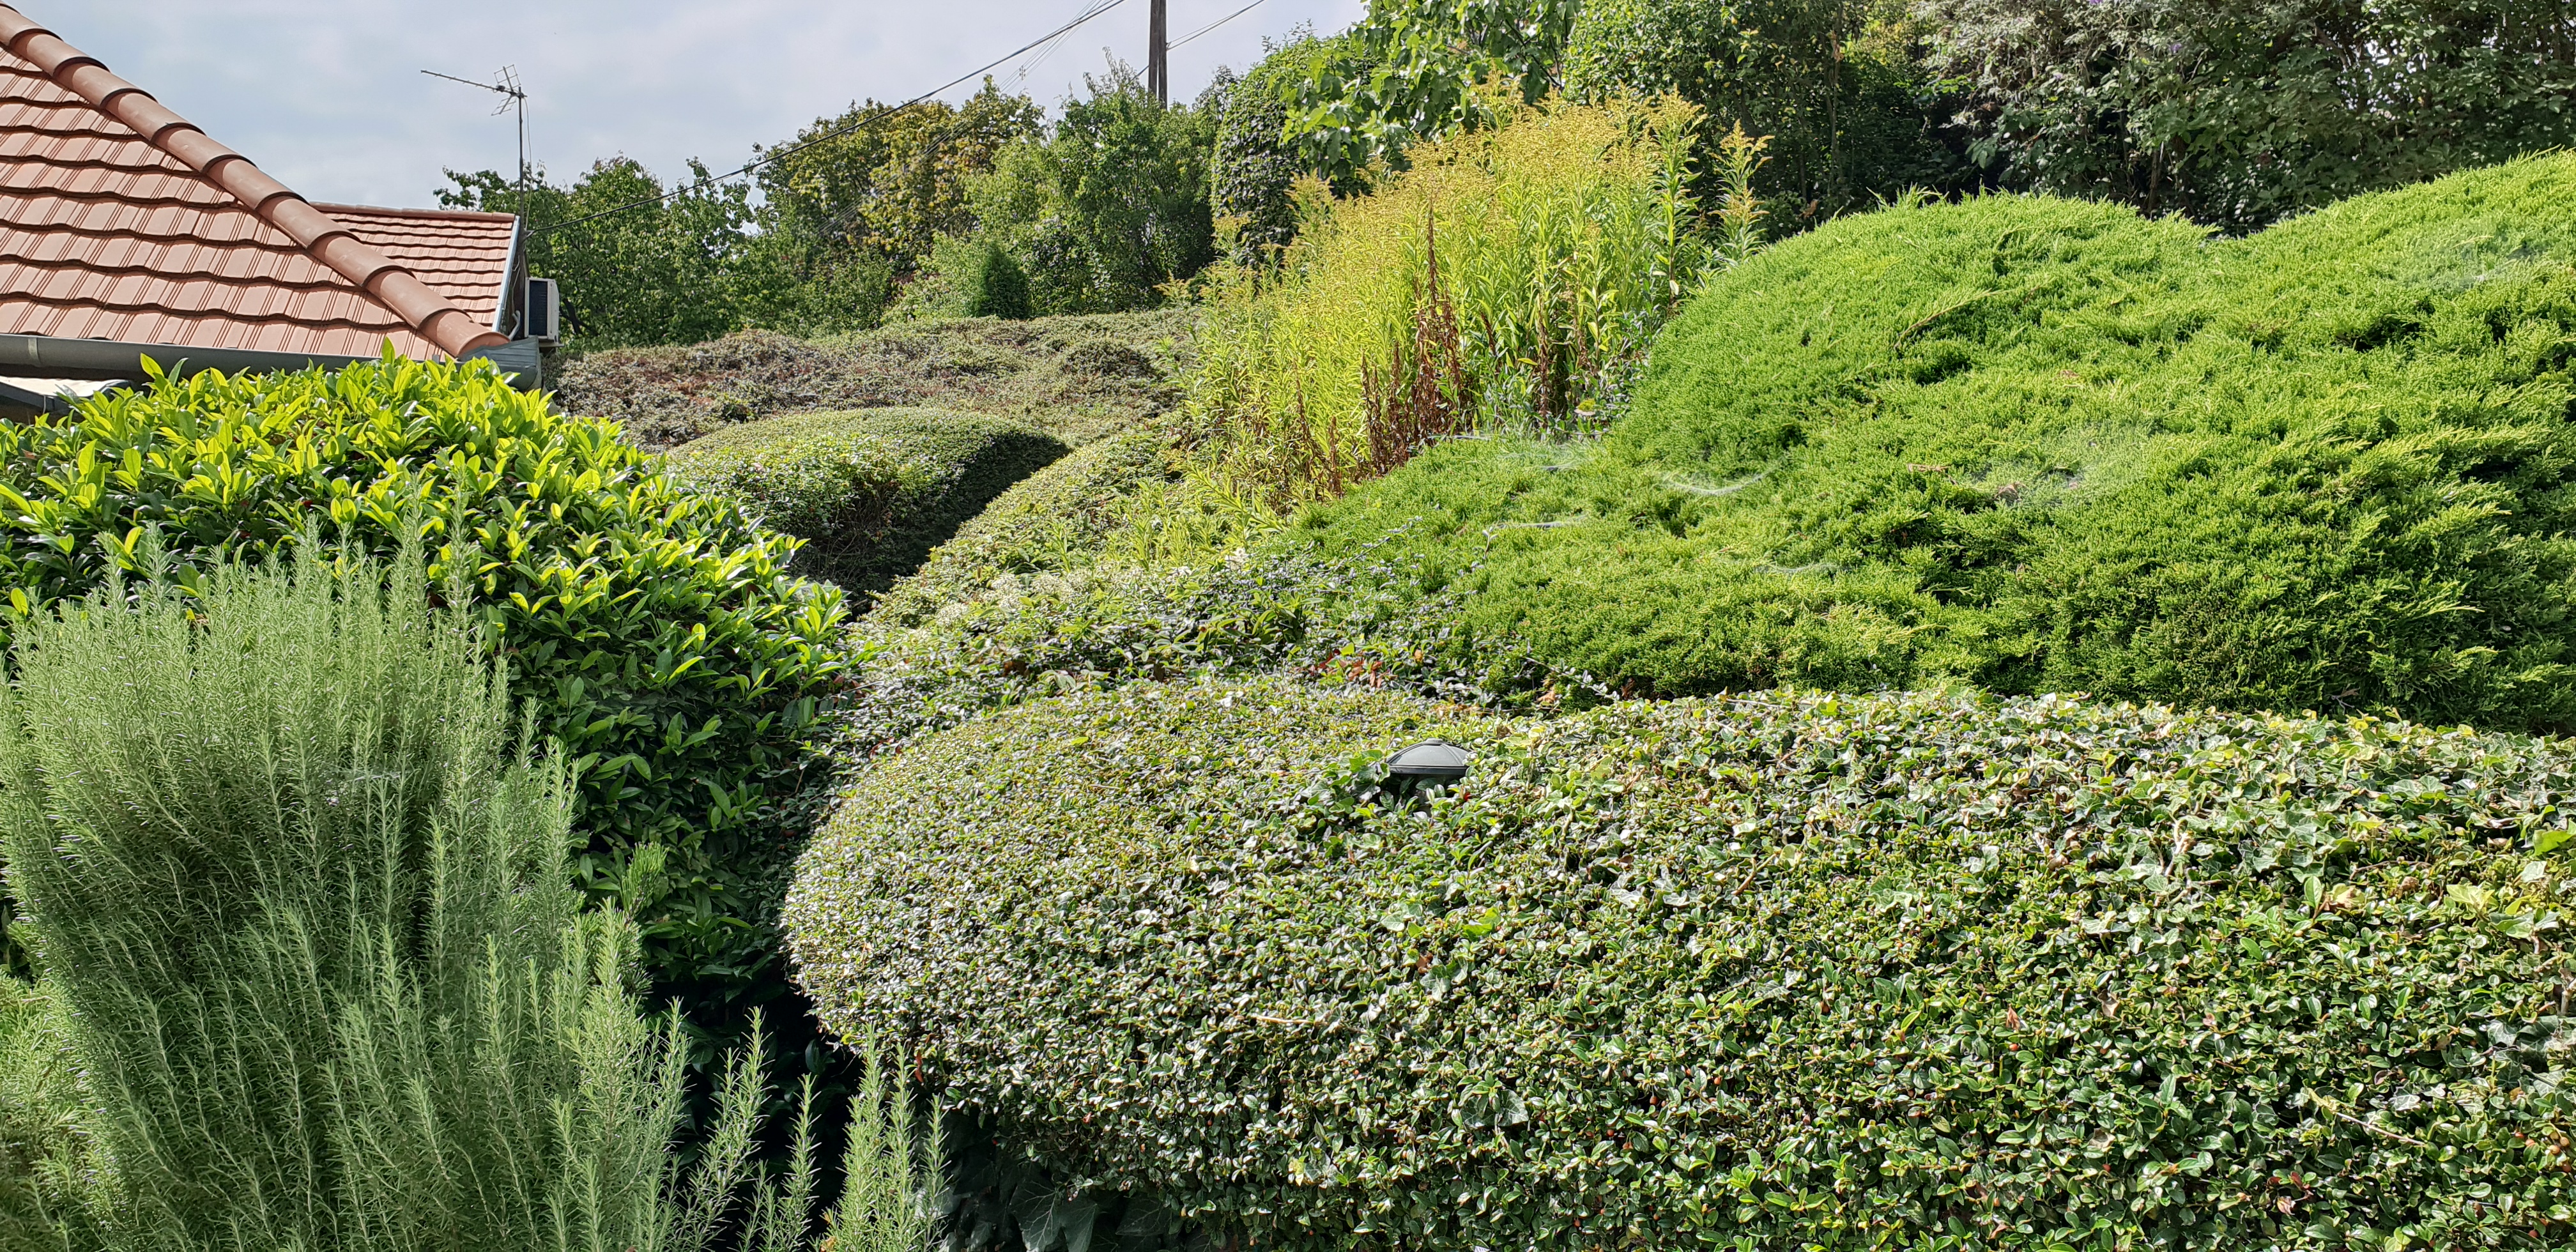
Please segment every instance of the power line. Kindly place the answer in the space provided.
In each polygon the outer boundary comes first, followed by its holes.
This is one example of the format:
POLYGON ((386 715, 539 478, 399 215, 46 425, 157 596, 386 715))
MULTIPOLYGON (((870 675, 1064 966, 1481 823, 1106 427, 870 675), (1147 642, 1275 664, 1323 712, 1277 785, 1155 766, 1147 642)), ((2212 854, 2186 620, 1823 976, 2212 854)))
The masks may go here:
POLYGON ((1189 43, 1259 6, 1265 0, 1251 0, 1250 3, 1170 44, 1170 48, 1176 49, 1189 43))
POLYGON ((734 171, 706 178, 684 187, 677 187, 656 196, 637 199, 578 218, 552 224, 529 234, 545 235, 672 199, 751 172, 794 153, 846 135, 894 113, 936 97, 940 93, 998 67, 1027 52, 1064 35, 1125 2, 1121 0, 1094 0, 1091 6, 1064 25, 1004 55, 900 104, 886 106, 816 137, 772 151, 734 171))

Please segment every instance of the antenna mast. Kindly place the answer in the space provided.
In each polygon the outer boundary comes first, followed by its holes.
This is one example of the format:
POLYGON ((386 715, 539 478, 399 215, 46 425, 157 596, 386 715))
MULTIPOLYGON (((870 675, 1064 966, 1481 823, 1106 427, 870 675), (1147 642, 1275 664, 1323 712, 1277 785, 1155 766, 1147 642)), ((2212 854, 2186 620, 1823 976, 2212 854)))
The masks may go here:
MULTIPOLYGON (((532 172, 528 155, 526 105, 527 97, 515 66, 505 66, 496 72, 494 83, 485 83, 424 69, 422 74, 496 93, 505 98, 492 114, 496 116, 515 110, 518 146, 517 193, 515 211, 524 224, 532 172)), ((1155 0, 1159 10, 1162 0, 1155 0)))

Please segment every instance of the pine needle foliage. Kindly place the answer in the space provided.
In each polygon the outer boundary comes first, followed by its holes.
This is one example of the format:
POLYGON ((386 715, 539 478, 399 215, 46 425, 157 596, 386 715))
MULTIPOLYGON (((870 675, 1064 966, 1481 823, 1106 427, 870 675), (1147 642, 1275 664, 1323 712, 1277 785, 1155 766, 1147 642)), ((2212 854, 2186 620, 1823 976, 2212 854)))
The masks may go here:
POLYGON ((1309 518, 1302 534, 1325 551, 1394 564, 1431 592, 1467 592, 1460 639, 1511 639, 1550 664, 1665 696, 1798 684, 1864 690, 1965 681, 2004 692, 2080 691, 2230 708, 2377 711, 2423 720, 2563 732, 2576 720, 2576 480, 2576 156, 2532 159, 2350 201, 2241 240, 2106 204, 2007 195, 1844 218, 1725 270, 1659 340, 1632 414, 1595 444, 1451 444, 1309 518))
MULTIPOLYGON (((389 566, 334 557, 310 534, 289 568, 221 566, 192 580, 110 584, 16 629, 17 688, 0 693, 0 814, 12 875, 83 1083, 79 1121, 94 1150, 37 1151, 32 1193, 9 1193, 0 1249, 99 1250, 702 1249, 747 1220, 748 1248, 800 1247, 813 1210, 811 1089, 785 1174, 753 1173, 749 1147, 767 1097, 758 1041, 736 1055, 720 1084, 712 1137, 686 1171, 671 1146, 682 1119, 687 1046, 676 1019, 648 1022, 627 989, 639 961, 636 928, 618 911, 584 911, 567 869, 573 796, 564 757, 512 745, 505 675, 466 609, 433 610, 416 541, 389 566)), ((148 569, 164 563, 149 533, 140 549, 148 569)))

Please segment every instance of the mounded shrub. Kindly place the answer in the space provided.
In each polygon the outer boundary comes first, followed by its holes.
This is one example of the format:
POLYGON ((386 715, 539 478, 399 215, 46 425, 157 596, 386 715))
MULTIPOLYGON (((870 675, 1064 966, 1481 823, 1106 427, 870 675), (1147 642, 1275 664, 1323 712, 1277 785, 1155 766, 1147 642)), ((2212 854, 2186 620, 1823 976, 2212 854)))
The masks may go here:
POLYGON ((989 587, 996 576, 1066 569, 1090 563, 1111 531, 1124 519, 1128 500, 1143 486, 1168 480, 1170 438, 1162 431, 1150 428, 1120 434, 1080 447, 1002 492, 928 556, 921 568, 903 579, 874 606, 872 618, 915 620, 956 599, 989 587))
POLYGON ((1867 213, 1788 241, 1717 278, 1659 340, 1632 414, 1595 446, 1496 442, 1448 448, 1307 518, 1303 536, 1328 553, 1389 542, 1428 586, 1466 589, 1465 634, 1516 637, 1547 662, 1673 696, 1791 684, 1873 689, 1965 679, 2006 692, 2075 691, 2240 708, 2359 710, 2531 730, 2576 727, 2576 424, 2576 157, 2555 155, 2357 199, 2242 240, 2213 240, 2179 220, 2145 221, 2116 206, 2013 196, 1867 213))
POLYGON ((1015 422, 985 415, 922 409, 877 409, 780 417, 729 427, 673 450, 669 463, 683 480, 739 501, 765 524, 805 540, 796 569, 856 592, 882 591, 1010 486, 1060 458, 1067 448, 1052 436, 1015 422))
POLYGON ((2552 965, 2562 929, 2571 757, 2561 744, 2360 719, 2339 723, 2085 702, 1803 694, 1614 705, 1542 721, 1501 721, 1386 694, 1264 683, 1135 686, 1030 705, 929 738, 876 764, 801 864, 787 911, 799 972, 834 1028, 899 1028, 950 1106, 977 1113, 1089 1192, 1256 1246, 2289 1248, 2560 1247, 2576 1236, 2563 1053, 2576 1039, 2552 965), (1442 736, 1476 753, 1467 781, 1423 800, 1390 797, 1374 762, 1391 747, 1442 736))
POLYGON ((223 559, 254 561, 292 548, 311 526, 388 557, 415 523, 426 533, 432 587, 446 588, 452 562, 471 554, 474 607, 495 633, 517 698, 580 765, 575 823, 588 842, 573 864, 583 886, 635 912, 655 979, 692 997, 694 1012, 782 993, 770 920, 789 854, 810 827, 815 788, 804 743, 843 665, 835 646, 844 616, 838 593, 790 575, 796 540, 762 528, 735 504, 689 490, 602 420, 564 417, 483 365, 435 365, 390 358, 337 371, 229 377, 210 371, 88 401, 73 414, 0 425, 0 582, 16 615, 39 611, 97 588, 111 567, 136 570, 153 527, 183 582, 223 559))

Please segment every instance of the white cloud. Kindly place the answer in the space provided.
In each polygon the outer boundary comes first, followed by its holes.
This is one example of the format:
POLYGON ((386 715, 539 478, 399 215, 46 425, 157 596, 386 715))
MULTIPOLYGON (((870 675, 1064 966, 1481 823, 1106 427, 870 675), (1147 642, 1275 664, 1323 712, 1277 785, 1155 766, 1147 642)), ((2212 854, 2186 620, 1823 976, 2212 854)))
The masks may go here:
MULTIPOLYGON (((1082 0, 867 0, 859 5, 810 0, 437 0, 11 0, 18 7, 313 200, 429 206, 445 169, 510 168, 516 141, 508 119, 490 115, 497 98, 419 74, 425 68, 485 80, 502 64, 515 64, 529 91, 533 155, 561 176, 621 152, 668 176, 694 155, 723 171, 859 98, 905 99, 1032 39, 1080 12, 1082 0)), ((1364 0, 1268 0, 1174 54, 1174 95, 1194 96, 1220 63, 1242 69, 1259 58, 1261 42, 1305 21, 1328 33, 1358 18, 1364 0)), ((1147 0, 1131 0, 1071 34, 1026 80, 1025 90, 1051 105, 1103 66, 1103 47, 1142 64, 1147 0)), ((1169 30, 1176 39, 1240 7, 1242 0, 1169 0, 1169 30)), ((1016 62, 996 72, 1009 87, 1016 62)))

